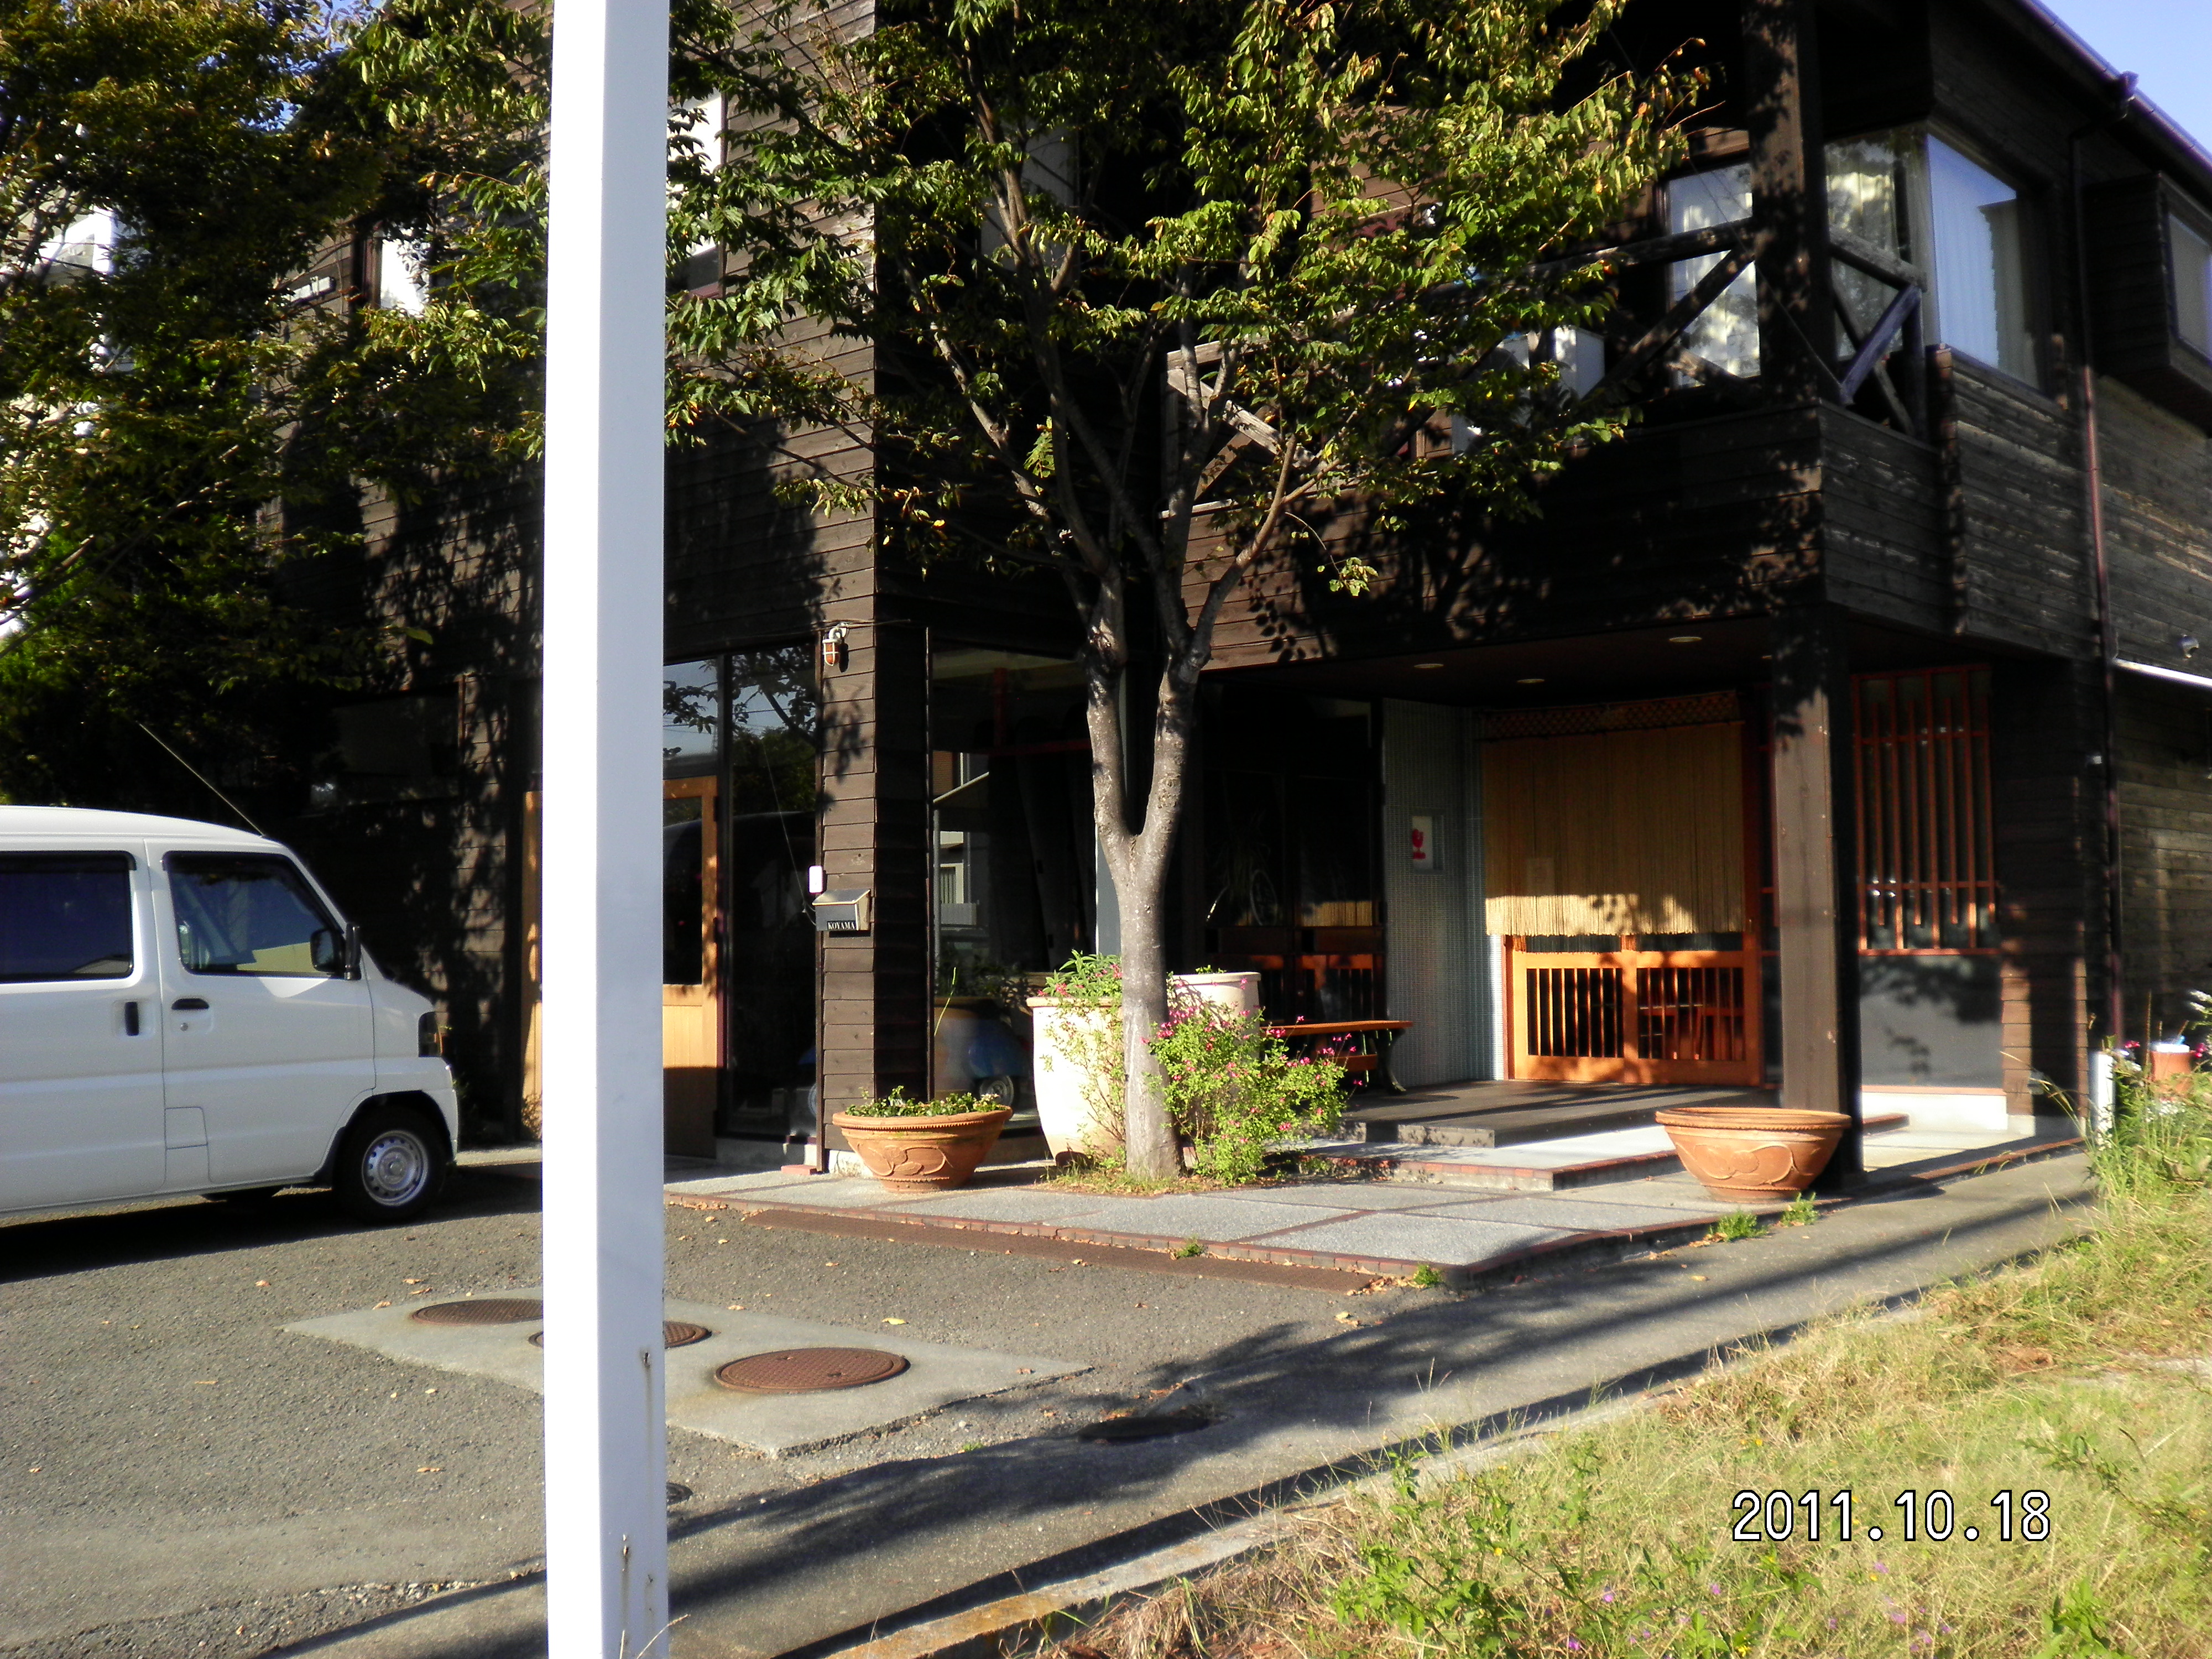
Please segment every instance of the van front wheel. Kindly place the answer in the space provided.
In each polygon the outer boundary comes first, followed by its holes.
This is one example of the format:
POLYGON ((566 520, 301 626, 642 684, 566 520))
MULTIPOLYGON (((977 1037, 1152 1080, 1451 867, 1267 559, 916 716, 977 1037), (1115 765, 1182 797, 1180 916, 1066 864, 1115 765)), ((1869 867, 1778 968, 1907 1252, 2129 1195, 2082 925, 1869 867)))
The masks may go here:
POLYGON ((422 1113, 401 1106, 384 1106, 365 1112, 348 1133, 336 1170, 335 1193, 339 1203, 354 1216, 373 1222, 396 1223, 411 1219, 428 1206, 442 1185, 446 1163, 443 1139, 422 1113))

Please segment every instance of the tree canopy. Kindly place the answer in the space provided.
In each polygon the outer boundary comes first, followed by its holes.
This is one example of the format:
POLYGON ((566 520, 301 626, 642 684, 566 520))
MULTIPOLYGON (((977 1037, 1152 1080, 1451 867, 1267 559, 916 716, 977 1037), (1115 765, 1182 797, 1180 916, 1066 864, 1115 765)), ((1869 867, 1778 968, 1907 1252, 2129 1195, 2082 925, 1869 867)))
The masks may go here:
POLYGON ((1162 899, 1187 776, 1197 687, 1222 611, 1257 564, 1296 561, 1337 590, 1364 591, 1379 574, 1341 533, 1352 523, 1389 542, 1415 508, 1449 499, 1498 514, 1532 511, 1530 484, 1574 449, 1617 434, 1620 409, 1565 393, 1550 343, 1602 320, 1604 268, 1547 258, 1602 239, 1678 153, 1675 127, 1695 83, 1666 70, 1638 77, 1603 63, 1614 0, 1571 9, 1543 0, 920 0, 879 9, 866 33, 847 36, 836 8, 795 0, 692 45, 690 72, 726 100, 733 127, 726 159, 684 179, 674 230, 735 256, 722 292, 672 311, 672 407, 682 417, 744 422, 787 410, 870 434, 887 556, 922 560, 959 555, 1057 573, 1081 622, 1098 838, 1121 906, 1131 1163, 1161 1174, 1174 1159, 1146 1042, 1164 1014, 1162 899), (783 332, 797 314, 878 348, 864 378, 783 332), (1141 672, 1147 730, 1124 730, 1125 679, 1141 672))

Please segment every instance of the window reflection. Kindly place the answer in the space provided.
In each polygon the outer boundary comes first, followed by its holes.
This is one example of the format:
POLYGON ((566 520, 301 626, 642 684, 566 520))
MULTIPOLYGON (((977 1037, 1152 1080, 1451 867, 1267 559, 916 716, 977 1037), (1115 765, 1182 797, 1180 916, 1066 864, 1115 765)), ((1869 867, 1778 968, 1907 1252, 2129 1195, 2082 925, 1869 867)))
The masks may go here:
MULTIPOLYGON (((1745 379, 1760 373, 1755 275, 1747 268, 1698 317, 1680 337, 1683 349, 1729 374, 1745 379)), ((1711 228, 1747 219, 1752 211, 1748 166, 1738 164, 1674 179, 1668 185, 1669 231, 1677 233, 1711 228)), ((1670 269, 1670 302, 1684 296, 1724 256, 1715 254, 1675 263, 1670 269)))
POLYGON ((2168 217, 2176 332, 2184 342, 2207 356, 2212 356, 2212 240, 2178 216, 2168 217))
POLYGON ((2017 191, 1936 137, 1929 137, 1926 150, 1934 259, 1933 296, 1937 339, 2025 381, 2036 379, 2033 345, 2026 315, 2021 205, 2017 191))
MULTIPOLYGON (((1825 148, 1831 231, 1905 266, 1916 263, 1908 205, 1911 146, 1893 134, 1884 133, 1833 142, 1825 148)), ((1859 336, 1869 332, 1897 295, 1894 287, 1836 259, 1830 264, 1838 299, 1859 336)))

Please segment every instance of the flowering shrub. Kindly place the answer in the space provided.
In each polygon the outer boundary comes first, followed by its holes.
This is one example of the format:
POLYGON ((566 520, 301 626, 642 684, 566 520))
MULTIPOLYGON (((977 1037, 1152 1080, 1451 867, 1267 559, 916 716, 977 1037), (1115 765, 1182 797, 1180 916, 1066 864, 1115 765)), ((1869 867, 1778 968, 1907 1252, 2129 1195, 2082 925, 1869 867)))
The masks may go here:
POLYGON ((1250 1182, 1260 1176, 1273 1143, 1293 1136, 1323 1133, 1335 1127, 1341 1114, 1344 1066, 1329 1054, 1293 1055, 1259 1013, 1242 1013, 1215 1003, 1179 1000, 1151 1042, 1161 1066, 1167 1100, 1178 1129, 1194 1144, 1195 1173, 1229 1182, 1250 1182))
POLYGON ((1119 1008, 1121 999, 1122 967, 1119 957, 1076 952, 1060 968, 1049 974, 1042 992, 1044 997, 1079 1004, 1119 1008))

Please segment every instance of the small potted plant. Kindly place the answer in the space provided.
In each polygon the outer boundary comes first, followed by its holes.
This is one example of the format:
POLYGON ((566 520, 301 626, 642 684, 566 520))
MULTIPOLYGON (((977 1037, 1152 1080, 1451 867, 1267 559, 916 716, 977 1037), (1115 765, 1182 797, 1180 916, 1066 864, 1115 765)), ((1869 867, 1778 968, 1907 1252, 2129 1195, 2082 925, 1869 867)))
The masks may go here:
POLYGON ((967 1093, 951 1094, 933 1101, 911 1100, 896 1088, 890 1096, 867 1101, 833 1115, 832 1121, 872 1175, 894 1193, 915 1193, 947 1190, 964 1185, 994 1145, 1012 1109, 967 1093))

